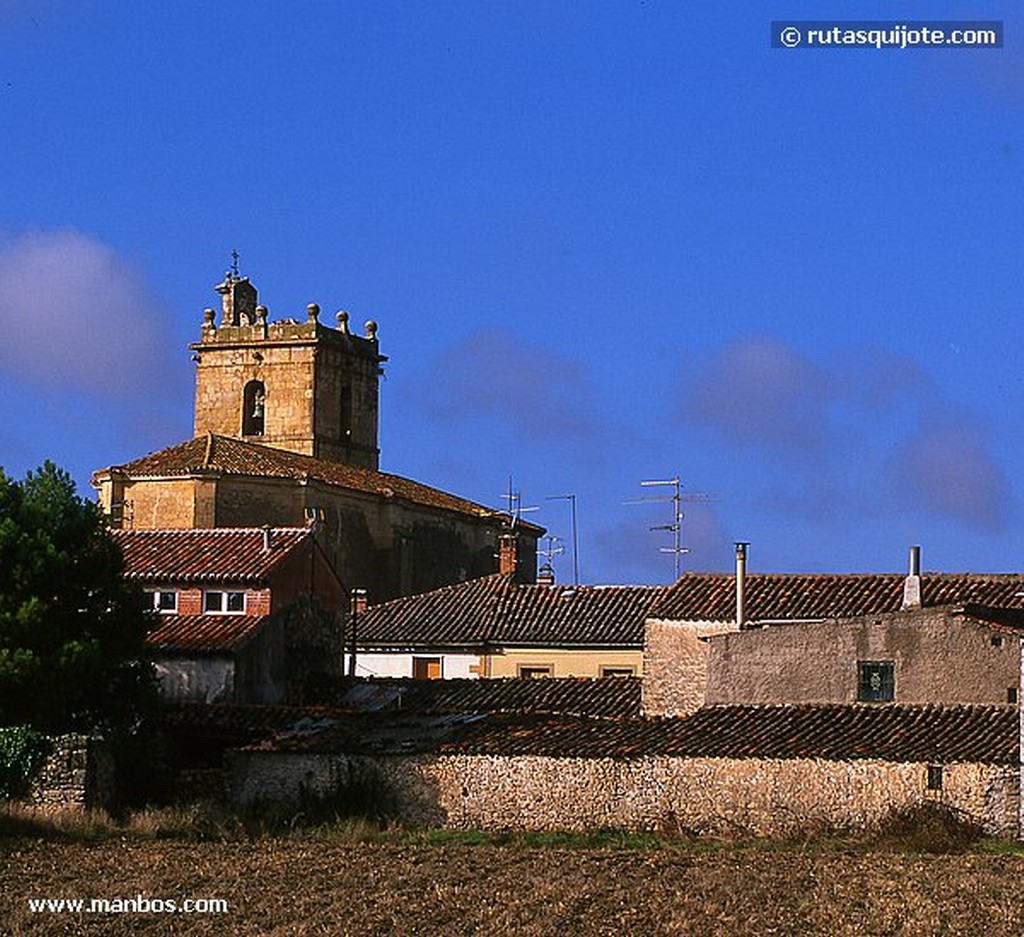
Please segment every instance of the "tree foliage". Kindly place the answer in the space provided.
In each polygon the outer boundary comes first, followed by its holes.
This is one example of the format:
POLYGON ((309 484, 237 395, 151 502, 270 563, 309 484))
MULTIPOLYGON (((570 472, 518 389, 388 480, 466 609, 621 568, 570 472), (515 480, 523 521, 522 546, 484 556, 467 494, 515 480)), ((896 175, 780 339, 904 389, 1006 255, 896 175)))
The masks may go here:
POLYGON ((152 677, 143 651, 148 620, 141 594, 124 580, 121 553, 106 531, 104 520, 97 506, 78 497, 70 475, 48 462, 19 482, 12 481, 0 470, 0 724, 29 724, 48 732, 128 726, 152 698, 152 677))

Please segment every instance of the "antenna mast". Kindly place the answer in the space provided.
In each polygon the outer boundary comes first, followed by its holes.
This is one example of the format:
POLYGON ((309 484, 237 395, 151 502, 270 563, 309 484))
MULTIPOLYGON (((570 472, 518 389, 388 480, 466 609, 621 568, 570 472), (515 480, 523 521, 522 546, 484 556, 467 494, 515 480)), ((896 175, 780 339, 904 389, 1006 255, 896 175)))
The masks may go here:
POLYGON ((662 530, 671 531, 673 535, 673 546, 659 548, 659 552, 673 554, 675 579, 680 579, 681 556, 690 552, 690 548, 683 546, 681 542, 681 525, 685 515, 682 507, 682 503, 706 503, 720 500, 719 495, 697 492, 687 493, 682 490, 680 475, 676 474, 673 478, 665 480, 644 480, 640 482, 641 487, 669 487, 673 490, 670 495, 647 496, 625 503, 630 504, 655 503, 672 503, 672 521, 668 524, 651 526, 650 530, 655 531, 662 530))

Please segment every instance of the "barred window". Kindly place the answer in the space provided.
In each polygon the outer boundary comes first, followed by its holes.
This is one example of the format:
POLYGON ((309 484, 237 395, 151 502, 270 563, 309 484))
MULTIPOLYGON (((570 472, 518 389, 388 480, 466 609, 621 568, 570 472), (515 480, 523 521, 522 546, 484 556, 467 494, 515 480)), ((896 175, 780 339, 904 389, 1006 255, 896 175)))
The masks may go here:
POLYGON ((858 666, 859 675, 858 684, 858 701, 865 702, 890 702, 894 700, 894 661, 859 661, 858 666))

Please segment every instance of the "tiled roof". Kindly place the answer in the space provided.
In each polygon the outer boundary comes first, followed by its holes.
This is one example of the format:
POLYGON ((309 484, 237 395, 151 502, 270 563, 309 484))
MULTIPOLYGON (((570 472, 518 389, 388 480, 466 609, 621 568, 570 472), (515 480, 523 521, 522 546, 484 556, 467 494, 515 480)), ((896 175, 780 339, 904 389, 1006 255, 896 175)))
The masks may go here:
MULTIPOLYGON (((812 619, 854 617, 900 611, 902 605, 905 574, 747 574, 744 588, 745 617, 751 622, 790 619, 812 619)), ((687 573, 676 582, 652 613, 653 617, 683 621, 733 621, 736 613, 735 577, 730 574, 687 573)), ((1016 594, 1024 590, 1024 575, 939 574, 929 573, 921 576, 922 603, 927 606, 973 603, 987 606, 1022 607, 1022 599, 1016 594)))
POLYGON ((226 615, 175 615, 161 614, 159 618, 157 627, 147 635, 146 642, 151 649, 168 652, 229 653, 239 650, 267 623, 269 616, 226 615))
MULTIPOLYGON (((94 473, 97 478, 108 472, 119 472, 135 478, 179 476, 202 474, 307 480, 312 479, 327 484, 387 499, 397 498, 416 504, 439 508, 480 518, 492 517, 497 513, 486 507, 397 475, 365 469, 220 435, 207 434, 159 451, 127 463, 94 473)), ((522 521, 522 526, 535 534, 543 529, 522 521)))
POLYGON ((439 754, 522 755, 582 758, 631 758, 649 756, 724 758, 856 760, 869 759, 903 763, 974 763, 1015 764, 1018 756, 1019 716, 1016 706, 729 706, 705 708, 685 718, 661 720, 609 720, 566 715, 428 716, 371 714, 343 721, 321 733, 278 737, 259 746, 262 750, 391 754, 430 752, 439 754))
POLYGON ((619 678, 475 679, 424 680, 402 679, 377 679, 349 681, 339 689, 336 699, 342 708, 366 711, 399 710, 410 713, 549 712, 616 718, 638 716, 640 712, 641 682, 638 677, 619 678))
POLYGON ((162 707, 159 713, 160 725, 194 735, 235 739, 241 743, 287 731, 293 733, 317 731, 336 724, 345 715, 327 707, 306 707, 219 703, 179 703, 162 707))
POLYGON ((653 605, 666 593, 664 587, 638 586, 587 586, 571 587, 516 583, 509 575, 498 574, 399 599, 369 608, 358 622, 358 642, 365 647, 460 647, 481 645, 568 646, 642 646, 644 621, 653 605))
POLYGON ((185 528, 187 529, 111 530, 112 535, 123 551, 126 577, 138 581, 264 583, 275 567, 292 553, 294 549, 311 535, 310 528, 272 528, 265 531, 260 528, 185 528), (264 548, 269 539, 269 549, 264 548))

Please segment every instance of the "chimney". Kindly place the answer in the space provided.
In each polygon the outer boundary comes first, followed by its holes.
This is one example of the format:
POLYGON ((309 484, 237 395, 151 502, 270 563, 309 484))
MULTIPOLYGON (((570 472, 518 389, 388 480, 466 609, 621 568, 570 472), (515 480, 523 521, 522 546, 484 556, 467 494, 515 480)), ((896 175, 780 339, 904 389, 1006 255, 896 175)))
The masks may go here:
POLYGON ((908 574, 905 580, 904 585, 902 609, 922 607, 920 561, 921 550, 920 546, 910 546, 909 551, 909 565, 908 574))
POLYGON ((262 527, 263 541, 263 551, 266 552, 270 551, 272 546, 272 529, 269 525, 265 525, 262 527))
POLYGON ((746 561, 747 549, 750 544, 746 542, 735 542, 736 570, 736 623, 738 629, 743 629, 746 621, 744 600, 746 569, 746 561))
POLYGON ((366 588, 353 588, 350 594, 350 621, 351 639, 348 674, 349 677, 356 677, 359 620, 366 613, 368 601, 366 588))
POLYGON ((536 581, 538 585, 542 585, 551 586, 555 584, 555 575, 553 567, 549 563, 545 563, 539 568, 536 581))
POLYGON ((499 535, 499 572, 505 574, 515 574, 517 570, 517 534, 511 531, 505 531, 499 535))

